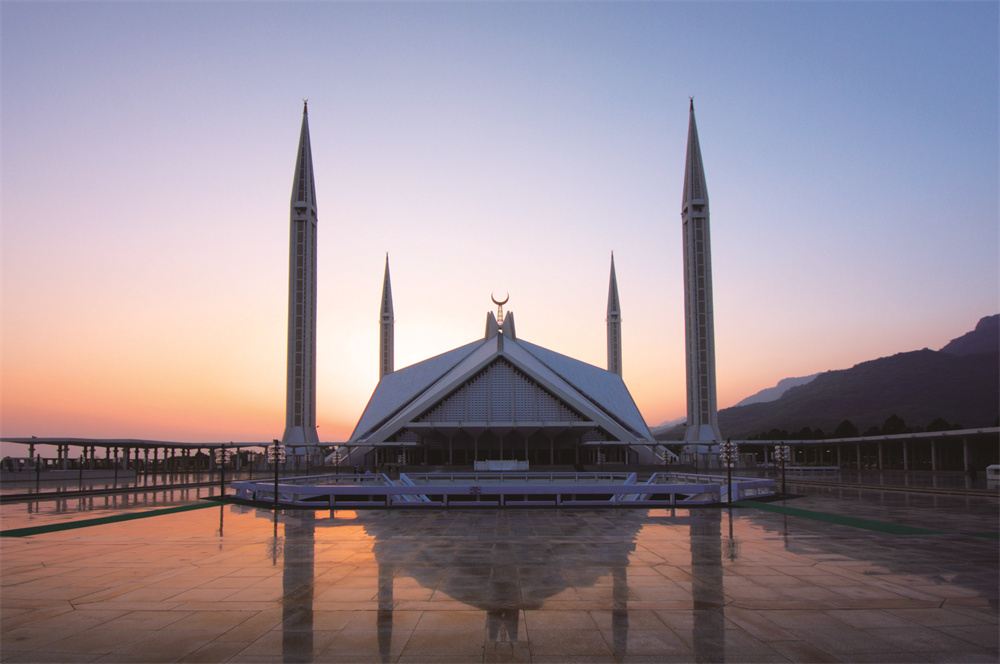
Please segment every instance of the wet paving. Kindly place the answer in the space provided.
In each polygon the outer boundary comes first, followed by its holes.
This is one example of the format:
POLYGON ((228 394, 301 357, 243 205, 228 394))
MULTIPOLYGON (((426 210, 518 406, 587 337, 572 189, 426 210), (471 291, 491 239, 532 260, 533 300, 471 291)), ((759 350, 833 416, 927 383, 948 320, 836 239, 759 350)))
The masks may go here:
POLYGON ((997 499, 791 486, 804 496, 768 505, 794 507, 797 515, 753 508, 401 510, 343 511, 269 510, 205 501, 208 490, 128 496, 4 505, 0 510, 2 529, 44 527, 186 506, 203 508, 0 540, 0 660, 10 662, 997 662, 998 653, 997 499), (938 534, 898 535, 851 522, 925 527, 938 534), (807 512, 844 518, 840 524, 800 515, 807 512))

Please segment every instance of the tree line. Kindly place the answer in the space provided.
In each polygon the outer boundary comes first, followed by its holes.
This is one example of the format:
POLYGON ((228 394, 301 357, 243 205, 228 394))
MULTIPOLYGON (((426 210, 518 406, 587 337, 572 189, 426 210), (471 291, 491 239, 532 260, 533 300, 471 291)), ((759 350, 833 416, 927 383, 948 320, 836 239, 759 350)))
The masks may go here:
POLYGON ((850 438, 863 436, 895 435, 900 434, 959 430, 966 428, 961 424, 948 422, 939 416, 926 426, 909 426, 899 415, 893 414, 886 419, 881 426, 875 425, 871 426, 862 433, 857 426, 849 420, 842 421, 829 435, 820 428, 804 427, 797 431, 790 432, 784 429, 773 428, 768 431, 749 436, 748 440, 778 440, 782 439, 801 440, 817 440, 835 438, 850 438))

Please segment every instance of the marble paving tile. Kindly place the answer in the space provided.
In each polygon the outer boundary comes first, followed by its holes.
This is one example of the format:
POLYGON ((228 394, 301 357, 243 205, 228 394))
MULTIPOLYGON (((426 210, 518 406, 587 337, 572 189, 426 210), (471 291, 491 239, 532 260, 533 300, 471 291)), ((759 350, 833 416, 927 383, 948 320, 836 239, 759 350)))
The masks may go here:
MULTIPOLYGON (((282 511, 276 520, 269 510, 224 506, 0 542, 0 659, 7 661, 184 661, 279 662, 284 660, 338 662, 544 662, 997 661, 998 550, 994 541, 957 535, 900 537, 747 509, 601 510, 367 511, 282 511)), ((997 500, 984 507, 950 499, 906 503, 871 492, 862 496, 807 495, 795 507, 902 523, 955 517, 972 532, 996 530, 997 500)), ((3 519, 17 521, 25 516, 3 505, 3 519)))

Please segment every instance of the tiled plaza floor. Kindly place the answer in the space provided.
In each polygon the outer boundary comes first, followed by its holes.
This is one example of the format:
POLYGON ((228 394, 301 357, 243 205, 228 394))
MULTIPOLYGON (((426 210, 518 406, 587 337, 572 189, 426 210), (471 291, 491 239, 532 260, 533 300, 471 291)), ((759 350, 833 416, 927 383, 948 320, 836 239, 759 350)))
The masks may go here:
MULTIPOLYGON (((790 487, 807 494, 783 505, 822 514, 931 529, 942 534, 905 535, 754 508, 653 510, 615 509, 447 511, 280 512, 228 505, 1 540, 0 659, 5 662, 996 662, 998 658, 998 502, 994 499, 790 487)), ((80 504, 76 502, 7 505, 0 510, 3 531, 199 503, 191 494, 80 504)))

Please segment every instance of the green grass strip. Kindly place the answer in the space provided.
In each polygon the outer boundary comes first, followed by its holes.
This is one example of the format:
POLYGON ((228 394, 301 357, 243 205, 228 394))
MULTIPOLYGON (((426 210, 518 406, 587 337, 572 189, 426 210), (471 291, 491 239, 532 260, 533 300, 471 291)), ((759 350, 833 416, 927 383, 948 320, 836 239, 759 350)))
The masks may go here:
POLYGON ((965 535, 987 539, 1000 540, 1000 533, 986 532, 982 533, 962 533, 965 535))
POLYGON ((0 537, 23 537, 54 532, 107 524, 144 518, 219 506, 218 503, 199 503, 184 506, 137 512, 130 512, 112 516, 63 522, 39 526, 4 530, 0 532, 0 537))
POLYGON ((747 507, 830 523, 856 528, 896 535, 917 535, 944 534, 944 532, 922 528, 888 523, 838 515, 784 506, 773 503, 764 503, 752 501, 736 501, 732 504, 741 507, 747 507))

